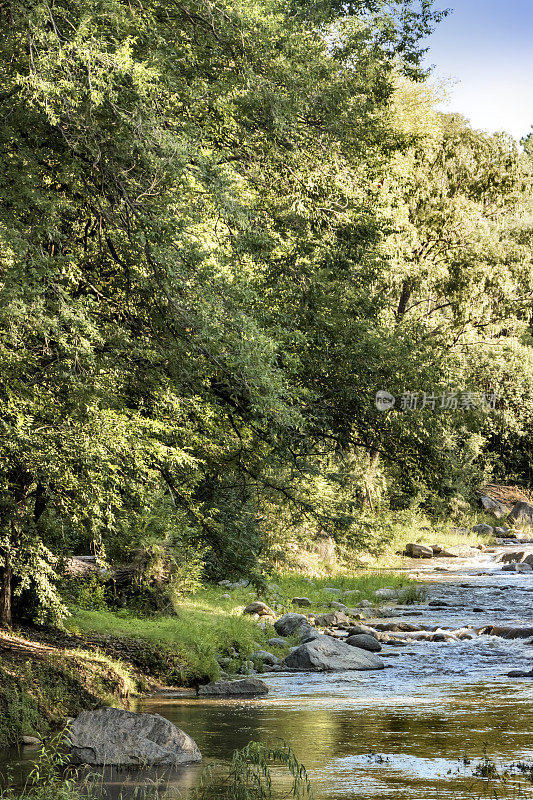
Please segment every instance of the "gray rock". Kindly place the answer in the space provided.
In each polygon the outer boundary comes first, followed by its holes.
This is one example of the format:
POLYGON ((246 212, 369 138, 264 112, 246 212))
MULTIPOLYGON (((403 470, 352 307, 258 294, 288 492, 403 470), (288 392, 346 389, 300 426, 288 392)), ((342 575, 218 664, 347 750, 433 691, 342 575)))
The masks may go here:
POLYGON ((530 525, 533 525, 533 504, 523 501, 519 501, 514 506, 508 517, 514 522, 524 522, 530 525))
POLYGON ((499 560, 502 563, 508 563, 521 562, 525 559, 526 555, 525 551, 514 551, 512 552, 504 553, 499 560))
POLYGON ((516 670, 511 671, 507 673, 507 677, 529 677, 533 678, 533 667, 530 671, 516 670))
POLYGON ((379 608, 374 608, 367 613, 367 617, 374 618, 386 618, 394 615, 391 609, 379 608))
POLYGON ((346 612, 345 613, 350 617, 354 619, 359 620, 364 618, 362 612, 361 614, 361 609, 357 608, 346 608, 346 612))
POLYGON ((348 607, 344 604, 340 602, 336 601, 332 601, 330 604, 331 607, 341 611, 346 611, 348 607))
POLYGON ((374 594, 375 597, 381 599, 395 599, 399 593, 395 589, 391 588, 382 588, 375 591, 374 594))
POLYGON ((502 571, 515 572, 522 573, 533 572, 533 567, 528 563, 509 563, 502 566, 502 571))
POLYGON ((433 550, 431 546, 421 544, 417 543, 406 543, 405 553, 411 557, 416 558, 433 558, 433 550))
POLYGON ((231 595, 227 593, 221 595, 221 599, 231 599, 231 595))
POLYGON ((498 526, 494 528, 494 534, 497 536, 505 536, 509 533, 509 529, 505 527, 502 527, 498 526))
POLYGON ((257 614, 260 616, 270 616, 275 617, 275 612, 271 608, 264 603, 260 601, 254 601, 244 608, 243 613, 248 614, 257 614))
POLYGON ((219 586, 228 587, 231 585, 231 581, 230 581, 226 579, 219 581, 218 584, 219 586))
POLYGON ((26 735, 25 735, 21 737, 21 743, 25 746, 38 746, 42 744, 41 740, 37 737, 26 735))
POLYGON ((484 523, 480 523, 472 527, 472 531, 479 534, 484 535, 488 535, 493 534, 494 528, 489 525, 484 523))
POLYGON ((294 597, 291 601, 292 604, 299 607, 310 607, 311 605, 311 601, 309 598, 305 597, 294 597))
POLYGON ((369 635, 373 636, 377 639, 377 634, 375 630, 369 626, 361 625, 353 625, 347 630, 348 636, 365 635, 369 635))
POLYGON ((328 636, 321 636, 310 643, 303 644, 287 656, 284 663, 287 668, 297 670, 330 671, 384 669, 384 662, 374 654, 356 647, 353 647, 328 636))
POLYGON ((282 636, 295 636, 300 642, 309 641, 320 635, 309 623, 305 615, 289 612, 278 619, 274 624, 275 630, 282 636))
POLYGON ((338 588, 332 587, 324 587, 322 591, 334 594, 341 594, 342 590, 338 588))
POLYGON ((276 666, 280 664, 280 661, 275 655, 264 650, 257 650, 251 654, 250 659, 251 661, 260 660, 265 664, 269 666, 276 666))
POLYGON ((315 617, 315 624, 320 627, 326 627, 344 625, 350 625, 350 618, 342 611, 336 611, 334 612, 315 617))
POLYGON ((221 697, 235 696, 242 697, 263 695, 268 693, 268 687, 264 682, 256 678, 247 678, 231 681, 217 681, 198 687, 198 695, 207 697, 212 696, 223 696, 221 697))
POLYGON ((267 643, 270 647, 282 647, 286 646, 287 642, 285 638, 279 637, 275 637, 270 639, 269 639, 267 643))
POLYGON ((480 498, 480 501, 484 508, 498 518, 500 518, 508 515, 511 509, 501 502, 493 499, 486 495, 482 495, 480 498))
POLYGON ((482 628, 477 631, 480 635, 486 634, 487 635, 495 636, 507 639, 526 639, 531 636, 533 636, 533 627, 520 627, 498 626, 489 625, 482 628))
POLYGON ((382 647, 376 637, 366 634, 359 634, 357 635, 351 635, 345 640, 348 645, 357 647, 370 652, 378 652, 382 650, 382 647))
POLYGON ((292 612, 288 612, 281 617, 274 623, 275 630, 282 636, 290 636, 299 628, 305 625, 309 625, 307 618, 302 614, 292 612))
POLYGON ((106 707, 91 711, 82 712, 69 727, 68 732, 72 758, 78 762, 94 765, 177 765, 201 761, 201 754, 193 739, 162 716, 155 714, 136 713, 120 709, 106 707))

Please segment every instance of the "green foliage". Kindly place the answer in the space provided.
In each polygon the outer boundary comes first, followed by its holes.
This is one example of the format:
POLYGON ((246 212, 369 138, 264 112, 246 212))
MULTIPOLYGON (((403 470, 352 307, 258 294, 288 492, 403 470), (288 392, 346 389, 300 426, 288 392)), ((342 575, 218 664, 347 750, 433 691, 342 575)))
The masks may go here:
POLYGON ((59 621, 67 612, 56 590, 57 556, 93 548, 103 562, 136 562, 140 606, 162 609, 196 587, 200 577, 248 577, 259 586, 275 528, 312 526, 355 543, 364 506, 408 507, 416 497, 427 507, 461 496, 490 473, 511 469, 517 480, 531 476, 531 196, 531 162, 508 138, 472 131, 461 117, 437 114, 421 68, 424 38, 443 15, 429 0, 282 3, 276 0, 166 4, 149 0, 137 6, 109 0, 62 0, 51 7, 12 0, 0 9, 2 27, 0 217, 0 417, 0 564, 2 625, 24 608, 38 621, 59 621), (376 411, 376 390, 432 392, 456 388, 485 391, 496 384, 510 396, 494 416, 479 409, 458 413, 376 411))
POLYGON ((107 609, 108 605, 106 597, 106 586, 101 577, 92 573, 85 577, 78 577, 67 582, 67 590, 74 604, 81 609, 98 611, 107 609))

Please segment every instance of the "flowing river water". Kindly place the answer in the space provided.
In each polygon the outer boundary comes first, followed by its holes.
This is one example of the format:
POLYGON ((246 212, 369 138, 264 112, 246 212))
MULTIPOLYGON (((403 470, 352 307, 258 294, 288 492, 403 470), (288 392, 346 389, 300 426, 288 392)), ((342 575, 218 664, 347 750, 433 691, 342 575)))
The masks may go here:
MULTIPOLYGON (((240 748, 252 740, 271 743, 280 738, 291 744, 299 760, 307 767, 317 800, 381 800, 454 798, 458 800, 478 798, 479 786, 471 774, 485 753, 502 769, 516 762, 533 762, 533 678, 506 678, 507 671, 533 668, 533 639, 506 639, 484 635, 468 640, 450 642, 412 641, 402 647, 385 645, 381 654, 387 668, 380 671, 331 673, 272 673, 262 676, 270 688, 267 698, 251 700, 200 699, 183 696, 170 698, 154 697, 137 702, 137 710, 162 714, 193 737, 204 755, 204 763, 227 762, 235 748, 240 748)), ((481 627, 492 624, 517 627, 533 626, 533 573, 502 572, 496 560, 501 552, 515 548, 498 548, 498 554, 482 554, 474 561, 438 559, 441 571, 435 571, 432 561, 414 567, 418 578, 426 584, 429 601, 444 601, 446 606, 395 607, 387 621, 409 621, 455 629, 465 626, 481 627)), ((189 766, 172 776, 165 798, 187 797, 187 789, 197 783, 203 766, 189 766)), ((115 797, 154 777, 127 770, 106 778, 108 794, 115 797)), ((498 797, 533 796, 531 783, 523 796, 513 783, 498 788, 498 797)))

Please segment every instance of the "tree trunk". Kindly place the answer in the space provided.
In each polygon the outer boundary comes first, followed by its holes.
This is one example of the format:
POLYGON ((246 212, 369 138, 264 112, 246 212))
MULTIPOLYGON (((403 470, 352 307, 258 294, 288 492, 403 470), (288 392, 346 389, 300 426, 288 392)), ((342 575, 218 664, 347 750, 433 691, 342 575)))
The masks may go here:
POLYGON ((412 290, 409 280, 404 280, 396 314, 397 321, 401 319, 405 313, 407 308, 407 305, 411 296, 412 290))
POLYGON ((3 557, 4 559, 4 566, 0 568, 0 627, 6 627, 11 626, 12 622, 12 569, 9 560, 8 554, 4 551, 3 557))

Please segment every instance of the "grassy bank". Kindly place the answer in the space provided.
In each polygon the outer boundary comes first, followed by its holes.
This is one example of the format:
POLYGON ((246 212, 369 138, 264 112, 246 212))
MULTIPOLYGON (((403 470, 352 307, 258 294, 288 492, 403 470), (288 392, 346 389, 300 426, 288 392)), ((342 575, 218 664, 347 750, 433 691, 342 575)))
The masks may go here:
POLYGON ((62 725, 68 717, 74 716, 83 710, 101 705, 124 702, 126 698, 137 690, 137 684, 130 672, 123 664, 101 653, 78 650, 59 649, 21 636, 0 633, 0 747, 17 743, 24 735, 41 736, 62 725))

